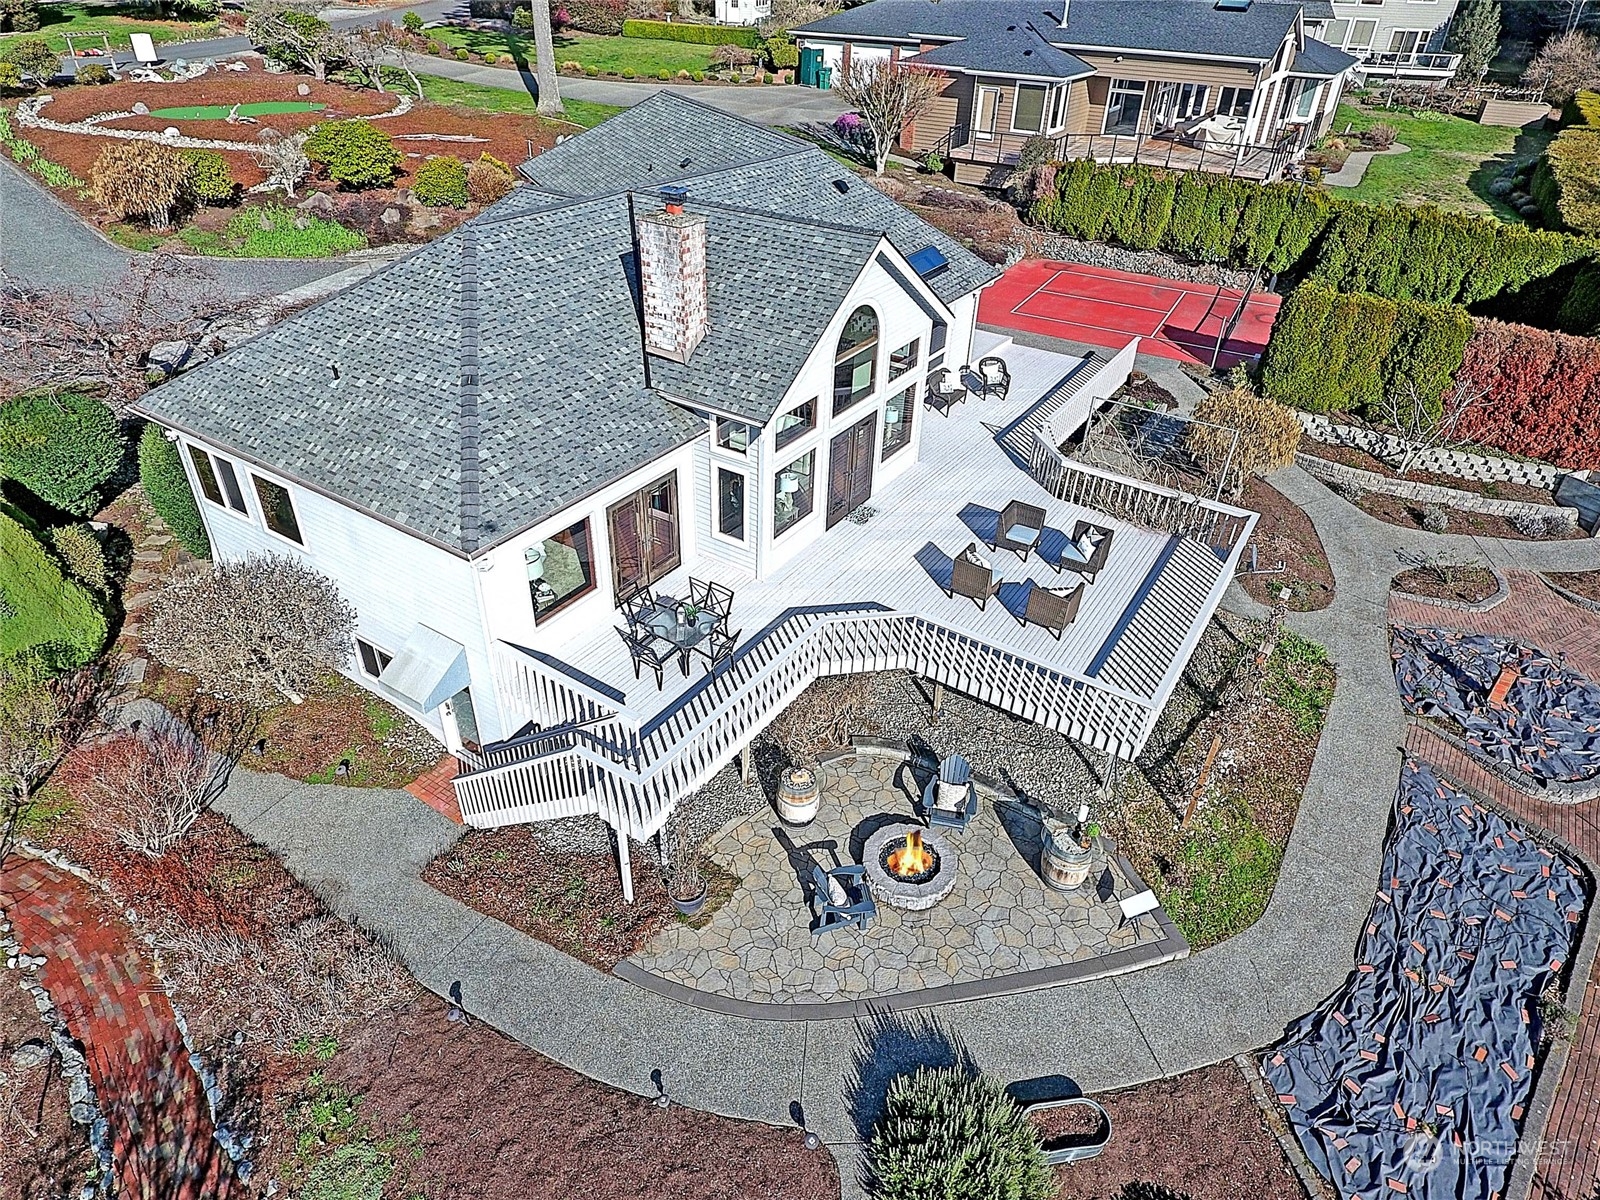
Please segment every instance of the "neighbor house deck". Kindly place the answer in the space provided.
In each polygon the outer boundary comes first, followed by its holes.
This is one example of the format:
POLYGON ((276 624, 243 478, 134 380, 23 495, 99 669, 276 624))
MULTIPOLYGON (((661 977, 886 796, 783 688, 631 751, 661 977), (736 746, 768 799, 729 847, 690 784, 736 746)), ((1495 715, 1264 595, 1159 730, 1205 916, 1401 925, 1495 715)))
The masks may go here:
POLYGON ((906 668, 1125 758, 1137 754, 1227 584, 1253 516, 1067 463, 1054 452, 1061 434, 1127 376, 1133 346, 1112 360, 1071 358, 982 332, 973 356, 1000 351, 1014 378, 1007 401, 971 399, 943 415, 921 408, 922 442, 917 467, 873 491, 869 521, 842 521, 765 579, 755 580, 701 558, 657 583, 655 593, 686 597, 690 576, 722 583, 735 592, 729 628, 741 634, 733 660, 710 674, 693 658, 687 678, 671 663, 660 688, 649 670, 636 680, 629 652, 614 628, 591 629, 556 654, 503 644, 496 647, 503 705, 531 723, 528 735, 485 749, 480 763, 456 781, 468 823, 495 824, 596 810, 640 837, 658 828, 673 802, 723 767, 817 675, 906 668), (1001 510, 1011 498, 1038 505, 1047 512, 1047 539, 1070 536, 1080 519, 1114 530, 1109 557, 1062 637, 1020 621, 1029 583, 1070 586, 1082 576, 987 546, 1001 510), (947 592, 951 557, 975 541, 1004 585, 985 607, 947 592), (1106 514, 1106 507, 1150 517, 1152 501, 1169 519, 1130 521, 1106 514), (609 802, 595 769, 617 784, 609 802), (1197 511, 1213 519, 1184 524, 1197 511))

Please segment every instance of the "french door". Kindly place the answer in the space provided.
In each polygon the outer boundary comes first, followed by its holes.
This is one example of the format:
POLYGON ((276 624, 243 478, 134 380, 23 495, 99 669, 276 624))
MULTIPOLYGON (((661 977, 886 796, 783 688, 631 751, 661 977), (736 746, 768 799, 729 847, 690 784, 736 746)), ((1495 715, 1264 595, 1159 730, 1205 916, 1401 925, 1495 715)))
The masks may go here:
POLYGON ((830 528, 871 497, 877 414, 873 413, 833 438, 830 445, 829 480, 826 527, 830 528))
POLYGON ((608 508, 608 527, 613 563, 615 594, 619 600, 639 587, 652 584, 680 565, 679 517, 676 472, 654 483, 608 508))

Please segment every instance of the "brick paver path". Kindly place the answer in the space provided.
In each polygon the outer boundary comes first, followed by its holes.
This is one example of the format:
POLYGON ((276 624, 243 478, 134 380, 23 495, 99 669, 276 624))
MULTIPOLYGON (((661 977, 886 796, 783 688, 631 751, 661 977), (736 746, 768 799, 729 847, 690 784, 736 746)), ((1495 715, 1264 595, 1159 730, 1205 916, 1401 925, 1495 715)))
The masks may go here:
POLYGON ((39 973, 73 1035, 85 1048, 89 1070, 111 1133, 120 1195, 145 1200, 227 1200, 244 1195, 226 1155, 215 1139, 201 1084, 189 1064, 170 1003, 148 971, 122 923, 102 907, 84 881, 47 863, 17 855, 0 875, 0 900, 24 951, 48 959, 39 973))
POLYGON ((405 790, 459 826, 464 823, 452 783, 460 768, 459 762, 454 756, 445 755, 430 769, 407 786, 405 790))
POLYGON ((1563 651, 1570 666, 1594 679, 1600 680, 1600 615, 1568 602, 1550 589, 1532 572, 1514 569, 1506 571, 1510 595, 1487 612, 1477 613, 1438 607, 1391 594, 1389 601, 1390 619, 1397 623, 1482 633, 1528 642, 1550 652, 1563 651))
MULTIPOLYGON (((1569 995, 1568 1005, 1582 1010, 1562 1079, 1545 1128, 1528 1200, 1589 1200, 1600 1192, 1600 964, 1598 960, 1580 995, 1569 995)), ((1529 642, 1548 652, 1563 652, 1570 666, 1600 680, 1600 616, 1558 597, 1529 572, 1507 571, 1511 596, 1484 614, 1456 611, 1390 597, 1390 620, 1492 634, 1529 642)), ((1593 862, 1600 862, 1600 802, 1558 806, 1522 792, 1480 766, 1465 753, 1421 727, 1413 726, 1407 737, 1407 750, 1437 767, 1463 785, 1490 798, 1535 827, 1546 829, 1593 862)))

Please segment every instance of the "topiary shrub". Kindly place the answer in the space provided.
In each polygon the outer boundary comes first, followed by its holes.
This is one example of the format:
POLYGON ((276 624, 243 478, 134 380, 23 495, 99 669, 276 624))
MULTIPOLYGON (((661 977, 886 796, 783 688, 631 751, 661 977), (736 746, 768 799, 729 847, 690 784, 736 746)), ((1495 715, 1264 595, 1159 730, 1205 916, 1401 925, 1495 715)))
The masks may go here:
POLYGON ((239 187, 232 177, 226 160, 220 152, 202 149, 180 150, 181 157, 190 165, 185 188, 200 203, 213 206, 231 203, 238 195, 239 187))
POLYGON ((60 70, 60 57, 45 39, 39 37, 14 38, 0 45, 0 61, 14 65, 19 71, 41 85, 47 84, 60 70))
POLYGON ((0 406, 0 476, 11 478, 47 504, 80 517, 95 513, 105 498, 101 491, 123 460, 125 445, 115 416, 103 400, 80 393, 41 391, 20 396, 0 406))
POLYGON ((698 83, 703 82, 705 78, 704 72, 695 71, 690 73, 690 77, 693 82, 698 83))
POLYGON ((465 62, 470 61, 470 52, 464 48, 458 48, 455 52, 454 56, 458 61, 465 62))
POLYGON ((51 545, 71 576, 86 587, 101 596, 109 594, 111 582, 104 549, 94 532, 86 523, 54 527, 49 532, 51 545))
POLYGON ((5 602, 0 615, 0 661, 36 648, 50 671, 67 671, 94 660, 106 642, 108 627, 103 609, 83 586, 67 576, 56 559, 47 550, 23 515, 0 503, 0 593, 5 602))
POLYGON ((211 553, 208 536, 175 443, 168 441, 161 427, 150 424, 145 426, 139 441, 138 454, 141 484, 148 500, 182 546, 197 558, 209 558, 211 553))
POLYGON ((511 22, 514 28, 521 32, 530 32, 534 27, 534 20, 531 6, 527 7, 519 6, 512 13, 511 22))
POLYGON ((79 67, 74 77, 74 82, 78 84, 96 86, 112 83, 112 76, 109 68, 101 64, 88 64, 79 67))
POLYGON ((417 34, 421 32, 425 24, 424 18, 418 13, 412 10, 408 10, 402 15, 401 22, 402 26, 408 33, 417 34))
POLYGON ((584 68, 584 75, 591 78, 597 77, 600 73, 598 68, 592 65, 584 68))
POLYGON ((656 76, 660 81, 669 81, 672 77, 671 71, 669 69, 663 68, 657 71, 656 76))
POLYGON ((328 176, 344 187, 354 189, 389 184, 399 172, 404 159, 389 137, 368 121, 353 118, 326 122, 316 127, 305 143, 304 152, 311 161, 322 166, 328 176))
POLYGON ((889 1085, 883 1114, 874 1129, 867 1151, 870 1169, 876 1185, 873 1194, 881 1200, 1044 1200, 1057 1194, 1053 1176, 1045 1163, 1038 1132, 997 1082, 958 1067, 931 1069, 921 1066, 912 1074, 899 1076, 889 1085))
POLYGON ((431 158, 420 168, 415 177, 412 190, 418 201, 428 206, 464 208, 469 200, 467 167, 454 156, 442 155, 431 158))
POLYGON ((620 73, 623 79, 631 80, 636 78, 636 72, 631 68, 624 68, 620 73))

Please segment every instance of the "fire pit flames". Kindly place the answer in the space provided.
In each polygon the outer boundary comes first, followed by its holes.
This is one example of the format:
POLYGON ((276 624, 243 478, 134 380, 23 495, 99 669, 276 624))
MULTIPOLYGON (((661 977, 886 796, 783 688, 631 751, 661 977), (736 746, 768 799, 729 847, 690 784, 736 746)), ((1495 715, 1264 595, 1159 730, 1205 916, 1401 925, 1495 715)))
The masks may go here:
POLYGON ((902 879, 913 880, 930 874, 937 865, 937 856, 924 842, 921 830, 913 828, 906 832, 903 845, 889 850, 886 855, 884 865, 890 873, 902 879))

